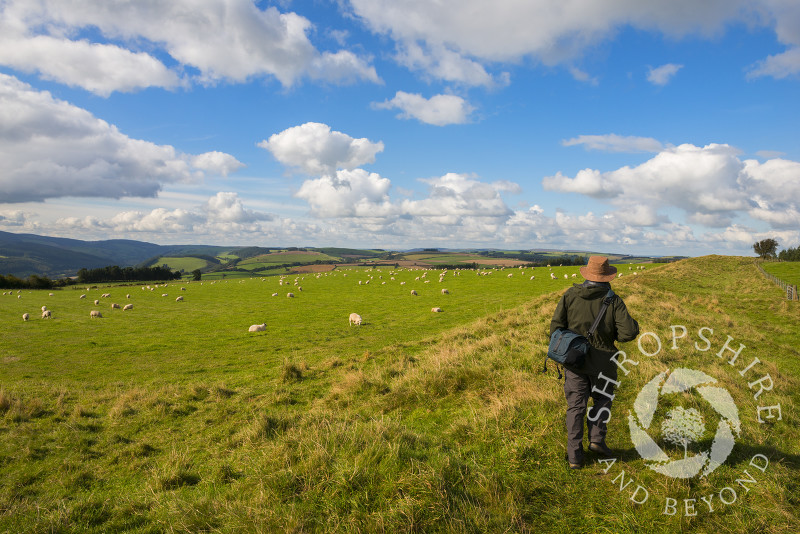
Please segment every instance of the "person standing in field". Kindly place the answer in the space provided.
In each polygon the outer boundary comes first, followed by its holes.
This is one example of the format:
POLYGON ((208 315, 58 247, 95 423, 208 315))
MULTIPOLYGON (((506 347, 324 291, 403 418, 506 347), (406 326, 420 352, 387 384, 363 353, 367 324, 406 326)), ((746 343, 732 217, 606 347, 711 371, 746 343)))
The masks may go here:
MULTIPOLYGON (((590 349, 581 367, 564 365, 564 390, 567 403, 566 419, 567 441, 567 460, 571 469, 581 469, 584 461, 583 439, 585 422, 589 439, 589 450, 607 456, 613 454, 606 444, 607 423, 610 419, 615 386, 619 385, 617 378, 617 365, 610 359, 617 351, 614 343, 634 340, 639 334, 639 323, 631 317, 622 298, 615 294, 590 341, 590 349), (593 401, 593 407, 586 412, 590 397, 593 401)), ((575 284, 564 293, 558 304, 550 325, 550 335, 558 328, 566 328, 581 334, 587 332, 601 309, 603 299, 611 288, 610 282, 616 277, 617 268, 610 265, 606 257, 592 256, 579 271, 585 280, 582 284, 575 284)))

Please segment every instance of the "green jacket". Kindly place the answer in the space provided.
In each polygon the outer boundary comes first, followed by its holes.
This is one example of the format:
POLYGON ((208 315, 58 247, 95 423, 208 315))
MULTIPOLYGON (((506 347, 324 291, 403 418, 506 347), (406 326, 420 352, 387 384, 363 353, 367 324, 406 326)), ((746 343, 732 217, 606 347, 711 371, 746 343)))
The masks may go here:
MULTIPOLYGON (((602 371, 606 377, 617 379, 617 365, 609 359, 618 351, 614 343, 634 340, 639 334, 639 323, 631 317, 622 298, 615 294, 613 299, 590 342, 591 348, 583 366, 579 368, 567 366, 570 370, 584 374, 597 375, 602 371)), ((583 336, 589 330, 602 305, 603 298, 611 287, 608 283, 575 284, 564 293, 557 306, 550 327, 550 335, 558 328, 567 328, 583 336)))

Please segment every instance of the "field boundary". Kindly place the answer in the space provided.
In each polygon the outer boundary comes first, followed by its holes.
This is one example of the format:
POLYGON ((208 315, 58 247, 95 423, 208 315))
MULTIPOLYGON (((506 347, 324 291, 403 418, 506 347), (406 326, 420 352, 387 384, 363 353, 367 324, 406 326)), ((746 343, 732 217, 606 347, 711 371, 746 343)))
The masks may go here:
POLYGON ((755 265, 764 276, 778 285, 785 291, 787 300, 800 300, 800 294, 799 296, 797 286, 784 281, 776 276, 769 273, 763 268, 760 261, 754 260, 755 265))

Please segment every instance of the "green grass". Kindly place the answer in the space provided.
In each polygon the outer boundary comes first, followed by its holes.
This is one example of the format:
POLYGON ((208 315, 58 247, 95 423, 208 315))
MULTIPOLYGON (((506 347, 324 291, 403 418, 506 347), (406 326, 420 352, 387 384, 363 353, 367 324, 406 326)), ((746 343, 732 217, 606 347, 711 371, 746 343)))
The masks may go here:
POLYGON ((159 266, 167 264, 172 271, 183 270, 188 273, 196 269, 203 269, 208 266, 209 262, 203 259, 194 257, 161 257, 152 264, 159 266))
POLYGON ((761 264, 765 271, 792 285, 800 285, 800 262, 763 262, 761 264))
POLYGON ((399 271, 391 281, 390 269, 338 270, 328 275, 256 279, 177 284, 151 291, 130 287, 87 291, 25 292, 0 297, 0 333, 5 341, 0 370, 0 531, 45 532, 510 532, 798 532, 799 433, 792 421, 798 397, 798 306, 782 299, 781 291, 762 277, 748 258, 705 257, 647 269, 613 283, 644 331, 658 333, 666 348, 655 358, 640 355, 635 341, 620 347, 641 363, 621 379, 608 441, 622 456, 606 473, 597 462, 574 473, 564 463, 563 392, 554 374, 539 374, 550 319, 560 293, 574 281, 561 276, 578 268, 554 268, 559 280, 550 280, 548 269, 504 269, 484 277, 468 271, 438 283, 438 270, 417 281, 422 271, 399 271), (655 372, 679 366, 702 368, 729 390, 742 414, 742 435, 728 461, 705 480, 672 481, 648 469, 627 440, 627 414, 637 393, 655 372), (740 361, 758 357, 775 379, 775 390, 756 399, 738 372, 715 354, 728 335, 747 346, 740 361), (733 504, 708 513, 699 498, 736 482, 756 452, 771 458, 765 473, 749 468, 759 482, 733 504), (663 497, 698 498, 696 517, 663 516, 663 497), (752 414, 761 402, 782 404, 784 420, 760 426, 752 414), (672 324, 685 324, 691 337, 673 352, 667 338, 672 324), (701 326, 712 327, 714 351, 691 350, 701 326), (648 488, 652 499, 641 506, 631 502, 630 492, 638 484, 648 488), (102 299, 104 319, 89 319, 92 300, 109 291, 112 299, 102 299), (347 315, 355 310, 365 319, 362 327, 347 326, 347 315), (635 484, 620 491, 618 475, 623 469, 635 484), (135 304, 132 311, 111 310, 110 301, 135 304), (267 332, 248 334, 249 324, 267 322, 267 332), (54 311, 50 321, 37 318, 42 303, 54 311), (20 317, 24 310, 35 316, 25 324, 20 317))
POLYGON ((238 263, 237 267, 255 271, 271 266, 301 262, 306 263, 312 263, 316 261, 337 261, 341 258, 320 253, 312 252, 299 253, 285 252, 277 253, 265 254, 249 258, 238 263))

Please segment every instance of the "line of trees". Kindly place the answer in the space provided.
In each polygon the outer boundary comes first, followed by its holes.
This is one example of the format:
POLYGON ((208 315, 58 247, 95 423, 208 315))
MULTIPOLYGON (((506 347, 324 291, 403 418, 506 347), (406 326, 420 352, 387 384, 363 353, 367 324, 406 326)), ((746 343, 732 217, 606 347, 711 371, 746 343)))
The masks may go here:
POLYGON ((800 246, 794 248, 789 248, 781 251, 778 255, 778 259, 784 261, 800 261, 800 246))
POLYGON ((73 282, 68 279, 58 280, 54 281, 46 277, 33 274, 26 279, 22 279, 10 274, 4 276, 0 274, 0 288, 5 289, 51 289, 57 287, 63 287, 73 282))
POLYGON ((182 278, 179 271, 172 272, 168 265, 154 267, 129 267, 121 268, 118 266, 109 266, 100 268, 90 269, 83 268, 78 271, 77 276, 77 281, 82 284, 89 283, 131 281, 164 281, 182 278))

